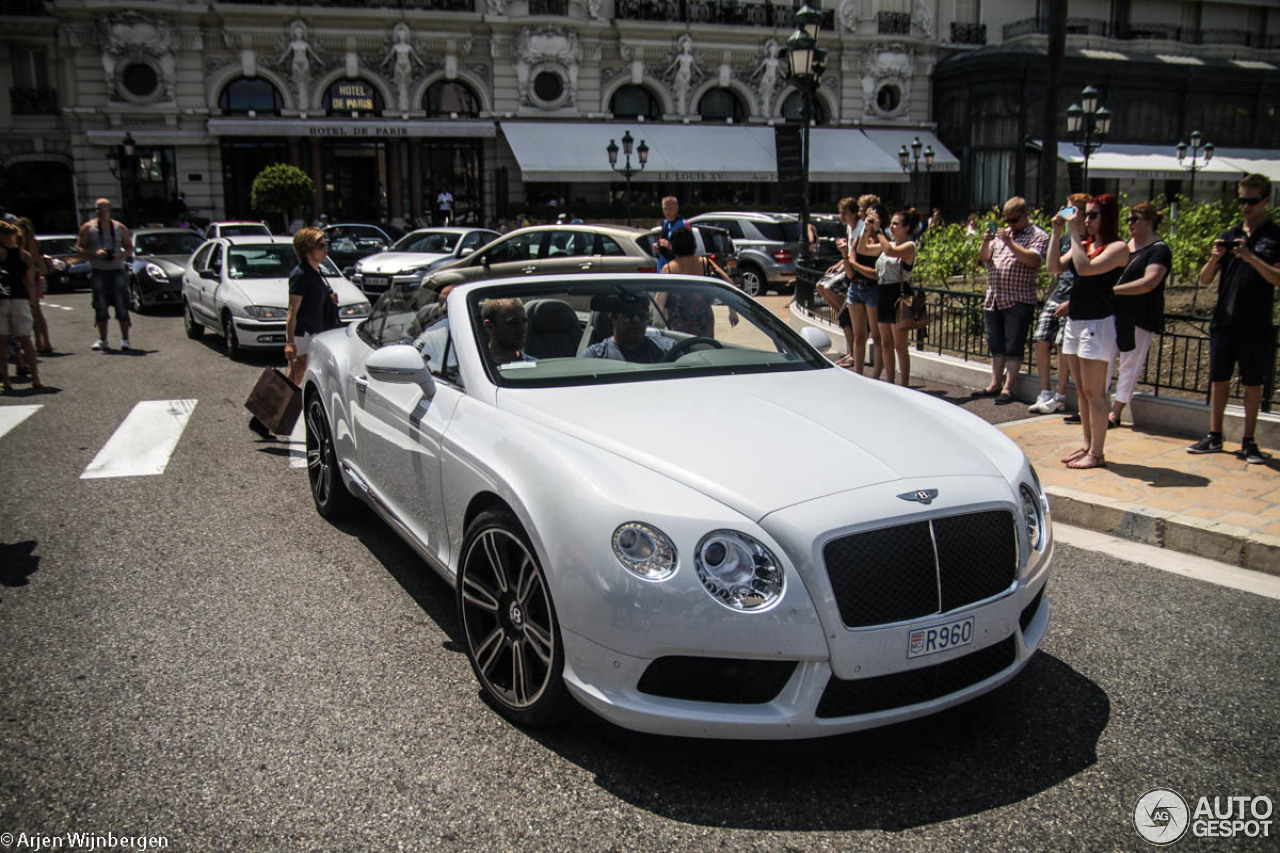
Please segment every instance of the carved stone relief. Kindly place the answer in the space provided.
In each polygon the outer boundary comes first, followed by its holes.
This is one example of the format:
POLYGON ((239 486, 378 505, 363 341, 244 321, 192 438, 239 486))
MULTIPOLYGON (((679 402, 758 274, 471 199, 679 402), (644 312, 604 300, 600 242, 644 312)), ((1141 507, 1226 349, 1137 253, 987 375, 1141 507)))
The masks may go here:
POLYGON ((902 43, 894 42, 880 45, 865 51, 862 57, 862 85, 864 97, 864 110, 866 114, 888 117, 900 117, 906 113, 917 63, 915 51, 902 43))
POLYGON ((134 11, 106 13, 98 21, 101 57, 109 99, 125 99, 140 103, 154 102, 162 94, 165 99, 172 100, 176 83, 175 54, 180 45, 180 36, 176 27, 164 16, 134 11), (124 71, 134 64, 145 64, 157 74, 157 88, 150 94, 131 91, 125 87, 122 77, 124 71))
POLYGON ((288 77, 293 84, 296 102, 298 109, 304 111, 310 108, 310 90, 314 66, 322 70, 325 66, 325 62, 308 41, 308 29, 306 23, 300 19, 295 19, 288 27, 287 35, 282 39, 283 50, 275 60, 274 65, 288 70, 288 77))
POLYGON ((576 30, 546 25, 537 27, 523 27, 517 33, 514 44, 518 90, 522 105, 535 105, 530 86, 531 69, 535 66, 545 66, 547 70, 562 72, 567 79, 567 97, 563 99, 564 105, 575 106, 579 67, 582 57, 582 50, 576 30))
POLYGON ((691 36, 684 34, 677 38, 672 54, 672 58, 663 74, 664 79, 668 80, 675 97, 678 115, 686 117, 689 113, 689 96, 693 88, 707 76, 702 67, 691 36))

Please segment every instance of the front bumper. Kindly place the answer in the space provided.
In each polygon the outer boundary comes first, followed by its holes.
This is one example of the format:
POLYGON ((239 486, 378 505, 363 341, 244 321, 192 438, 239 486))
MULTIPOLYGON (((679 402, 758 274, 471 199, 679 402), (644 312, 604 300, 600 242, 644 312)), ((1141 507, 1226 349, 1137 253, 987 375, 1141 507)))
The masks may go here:
POLYGON ((351 281, 367 295, 373 298, 381 295, 391 288, 408 289, 416 289, 424 277, 422 273, 388 275, 356 273, 351 276, 351 281))
MULTIPOLYGON (((235 317, 233 321, 240 346, 246 349, 283 349, 286 341, 286 323, 271 321, 264 322, 249 318, 235 317)), ((343 321, 344 326, 366 319, 362 317, 343 321)))

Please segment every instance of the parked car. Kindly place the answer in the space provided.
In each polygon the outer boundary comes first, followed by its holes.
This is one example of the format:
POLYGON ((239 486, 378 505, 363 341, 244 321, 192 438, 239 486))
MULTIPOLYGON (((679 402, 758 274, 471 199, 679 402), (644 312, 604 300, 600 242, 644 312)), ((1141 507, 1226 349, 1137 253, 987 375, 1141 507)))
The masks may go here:
POLYGON ((52 235, 38 237, 41 252, 50 259, 50 272, 46 277, 46 288, 49 293, 91 287, 91 269, 88 261, 79 259, 74 249, 79 237, 73 233, 52 235))
POLYGON ((824 269, 840 259, 841 254, 835 243, 836 239, 847 237, 847 227, 837 214, 811 213, 810 220, 818 236, 817 243, 817 248, 814 258, 815 263, 824 269))
POLYGON ((597 225, 541 225, 518 229, 481 248, 466 258, 443 264, 427 273, 422 283, 436 289, 481 279, 518 275, 551 274, 577 274, 597 272, 656 272, 656 261, 646 247, 647 232, 637 228, 597 225))
POLYGON ((243 236, 271 236, 271 231, 265 223, 254 221, 216 221, 209 224, 205 230, 205 239, 216 239, 224 237, 243 236))
POLYGON ((799 220, 791 214, 741 212, 712 212, 689 218, 690 224, 707 224, 726 229, 736 246, 742 288, 751 296, 764 295, 771 288, 780 290, 793 285, 795 277, 795 260, 800 251, 801 236, 799 220))
MULTIPOLYGON (((736 282, 740 281, 736 252, 736 248, 727 230, 706 224, 693 224, 691 230, 695 237, 698 254, 708 258, 721 267, 736 282)), ((656 258, 658 254, 656 241, 661 232, 661 226, 651 228, 646 236, 640 239, 640 243, 645 250, 656 258)))
POLYGON ((367 256, 381 252, 388 248, 393 242, 386 232, 375 225, 352 223, 342 223, 328 226, 323 230, 329 245, 329 258, 349 279, 357 261, 367 256))
MULTIPOLYGON (((184 322, 188 337, 199 339, 209 327, 222 335, 229 356, 237 360, 245 350, 283 349, 288 301, 288 275, 298 263, 290 237, 245 236, 208 240, 194 255, 183 277, 182 299, 184 322)), ((332 263, 326 260, 321 271, 338 296, 339 318, 344 322, 352 322, 368 316, 371 306, 360 290, 346 280, 332 263)))
POLYGON ((313 344, 303 389, 309 483, 318 512, 334 520, 361 498, 453 586, 460 641, 489 704, 518 724, 553 721, 571 697, 618 726, 661 734, 742 739, 815 737, 890 724, 943 710, 992 690, 1018 674, 1043 640, 1052 614, 1045 591, 1053 552, 1049 505, 1035 473, 1019 447, 983 420, 942 400, 836 369, 820 352, 831 340, 815 328, 799 334, 737 288, 701 276, 593 275, 515 276, 457 287, 441 306, 436 290, 390 291, 355 328, 321 334, 313 344), (666 329, 655 296, 713 305, 718 340, 666 329), (493 358, 480 307, 498 297, 523 299, 528 325, 503 326, 502 362, 493 358), (633 361, 582 357, 603 314, 626 322, 633 361), (787 466, 759 448, 761 435, 825 448, 822 466, 787 466))
POLYGON ((192 256, 204 241, 193 231, 177 228, 140 229, 132 233, 136 255, 127 264, 130 294, 130 310, 141 313, 147 309, 162 305, 179 306, 182 299, 183 276, 192 256))
POLYGON ((372 297, 381 294, 391 287, 417 287, 426 273, 443 264, 469 255, 503 235, 493 230, 461 227, 440 227, 414 230, 394 243, 388 250, 356 262, 351 281, 372 297))

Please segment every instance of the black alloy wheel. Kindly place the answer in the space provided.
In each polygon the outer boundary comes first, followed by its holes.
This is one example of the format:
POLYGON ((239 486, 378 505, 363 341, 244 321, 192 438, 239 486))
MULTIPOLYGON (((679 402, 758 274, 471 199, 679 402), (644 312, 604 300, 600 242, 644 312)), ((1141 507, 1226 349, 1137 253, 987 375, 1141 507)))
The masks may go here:
POLYGON ((485 511, 471 523, 464 539, 456 590, 458 613, 466 651, 485 696, 501 714, 519 725, 546 725, 560 718, 567 706, 567 692, 563 680, 564 653, 556 613, 542 568, 518 519, 506 509, 485 511))
POLYGON ((308 478, 315 506, 320 515, 329 520, 337 520, 348 514, 356 504, 356 498, 349 492, 338 468, 336 452, 321 399, 319 393, 312 393, 308 397, 305 409, 305 443, 308 478))

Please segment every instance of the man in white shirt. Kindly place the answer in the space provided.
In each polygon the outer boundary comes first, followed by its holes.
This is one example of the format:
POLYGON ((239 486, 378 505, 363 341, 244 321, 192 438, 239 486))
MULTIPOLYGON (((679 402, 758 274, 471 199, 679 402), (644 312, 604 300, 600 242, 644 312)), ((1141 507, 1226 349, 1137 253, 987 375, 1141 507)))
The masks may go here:
POLYGON ((446 187, 437 196, 436 200, 440 225, 445 226, 451 224, 453 203, 455 199, 446 187))

